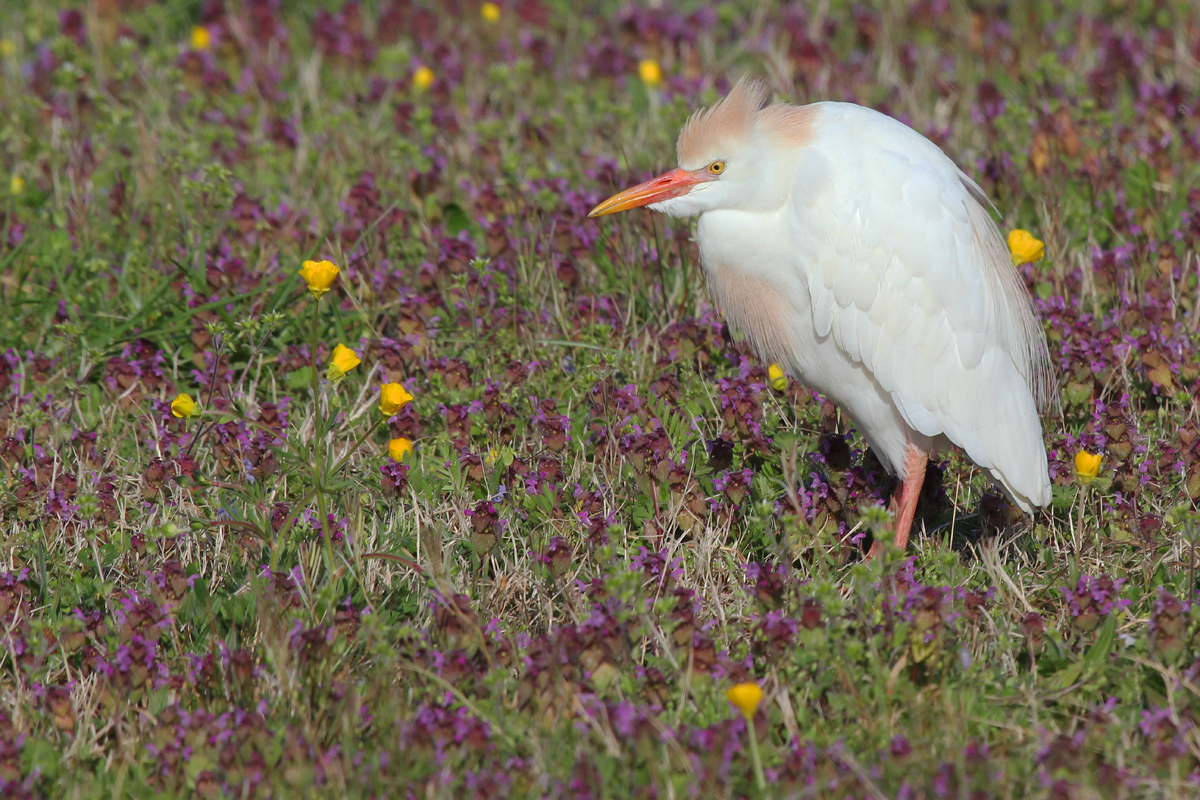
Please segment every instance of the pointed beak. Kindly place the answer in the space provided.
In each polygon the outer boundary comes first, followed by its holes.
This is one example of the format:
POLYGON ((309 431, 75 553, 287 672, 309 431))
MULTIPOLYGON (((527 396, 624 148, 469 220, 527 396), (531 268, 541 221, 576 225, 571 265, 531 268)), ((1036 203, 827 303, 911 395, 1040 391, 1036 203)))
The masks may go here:
POLYGON ((596 217, 656 203, 685 194, 694 186, 710 179, 690 171, 675 169, 651 180, 625 190, 603 201, 588 214, 589 218, 596 217))

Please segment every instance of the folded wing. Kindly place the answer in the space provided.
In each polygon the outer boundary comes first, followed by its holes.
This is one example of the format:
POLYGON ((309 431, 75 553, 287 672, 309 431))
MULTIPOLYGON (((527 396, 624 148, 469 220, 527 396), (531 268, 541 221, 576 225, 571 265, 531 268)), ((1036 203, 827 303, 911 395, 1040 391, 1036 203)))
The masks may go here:
POLYGON ((936 146, 892 119, 888 139, 894 143, 900 128, 908 139, 903 152, 858 139, 879 128, 878 120, 862 127, 831 113, 832 124, 846 128, 806 154, 795 176, 796 239, 805 243, 797 258, 810 292, 816 335, 831 337, 850 358, 866 367, 891 398, 907 424, 927 437, 945 436, 997 479, 1024 510, 1050 502, 1050 485, 1038 411, 1050 392, 1045 341, 1002 237, 983 204, 983 193, 936 146))

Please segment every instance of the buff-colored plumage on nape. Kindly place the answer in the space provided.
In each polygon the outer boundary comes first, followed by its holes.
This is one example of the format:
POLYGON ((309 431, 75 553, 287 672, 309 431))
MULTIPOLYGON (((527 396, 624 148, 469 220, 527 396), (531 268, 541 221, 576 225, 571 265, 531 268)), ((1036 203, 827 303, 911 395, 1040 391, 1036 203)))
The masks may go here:
POLYGON ((767 106, 764 85, 742 80, 720 103, 689 118, 677 141, 678 168, 606 200, 590 213, 592 217, 646 205, 674 216, 698 216, 697 239, 710 292, 731 325, 747 336, 760 358, 782 364, 793 376, 818 390, 848 413, 882 462, 904 481, 894 500, 897 547, 906 545, 929 456, 953 443, 1000 484, 1025 512, 1050 503, 1051 491, 1039 414, 1053 392, 1044 337, 981 190, 933 143, 895 119, 846 102, 767 106))

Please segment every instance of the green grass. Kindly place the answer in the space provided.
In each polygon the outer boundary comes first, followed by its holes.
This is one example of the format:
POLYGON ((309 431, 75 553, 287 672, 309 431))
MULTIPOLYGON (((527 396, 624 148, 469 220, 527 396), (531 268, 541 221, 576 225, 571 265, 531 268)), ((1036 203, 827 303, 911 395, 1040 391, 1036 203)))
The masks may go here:
POLYGON ((0 795, 19 797, 757 797, 745 722, 724 696, 735 682, 756 681, 766 694, 753 720, 770 797, 1191 798, 1200 783, 1200 689, 1194 548, 1200 535, 1200 151, 1200 16, 1189 3, 847 5, 579 9, 560 2, 504 4, 494 25, 478 9, 377 3, 323 13, 317 4, 93 4, 79 12, 0 2, 0 206, 0 795), (888 530, 879 504, 893 488, 846 418, 792 382, 779 390, 709 302, 689 224, 642 211, 589 222, 585 212, 613 191, 672 164, 678 126, 743 72, 764 76, 781 100, 851 99, 898 116, 936 141, 988 191, 1003 229, 1025 228, 1046 242, 1047 257, 1025 270, 1054 355, 1062 402, 1044 422, 1055 485, 1051 509, 1026 518, 957 453, 933 470, 909 550, 864 563, 857 536, 888 530), (342 270, 330 293, 316 303, 297 274, 306 259, 332 259, 342 270), (363 359, 340 383, 325 379, 329 354, 340 341, 363 359), (398 416, 379 413, 379 386, 401 381, 415 398, 398 416), (1083 488, 1071 467, 1079 449, 1104 454, 1100 477, 1083 488), (668 82, 647 87, 636 76, 640 59, 657 59, 668 82), (386 455, 389 438, 411 438, 415 451, 399 466, 386 455), (180 392, 198 400, 198 414, 176 419, 169 405, 180 392), (206 23, 212 49, 192 50, 191 29, 206 23), (434 69, 433 86, 413 86, 417 66, 434 69))

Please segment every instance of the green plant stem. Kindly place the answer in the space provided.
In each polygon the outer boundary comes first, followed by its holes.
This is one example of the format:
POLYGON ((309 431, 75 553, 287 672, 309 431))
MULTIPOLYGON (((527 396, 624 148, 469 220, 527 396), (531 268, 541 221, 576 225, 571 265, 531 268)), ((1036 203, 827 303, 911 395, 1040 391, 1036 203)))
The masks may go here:
POLYGON ((323 548, 329 574, 333 579, 336 574, 328 516, 326 509, 324 493, 318 489, 317 495, 318 511, 321 520, 323 548))
POLYGON ((317 359, 319 316, 320 301, 316 298, 313 307, 313 316, 310 341, 310 355, 312 367, 312 373, 310 377, 310 386, 314 402, 314 443, 313 476, 319 514, 323 533, 328 544, 329 533, 324 501, 324 483, 326 475, 324 460, 325 456, 323 442, 325 432, 323 423, 324 417, 321 404, 320 382, 317 359))
POLYGON ((353 453, 374 433, 385 420, 381 419, 375 422, 354 444, 330 470, 330 474, 337 474, 345 464, 353 453))
POLYGON ((300 511, 304 507, 315 492, 315 488, 303 495, 289 513, 281 527, 277 538, 273 546, 270 568, 272 573, 277 572, 279 557, 283 547, 290 538, 291 533, 295 526, 295 521, 300 511))
MULTIPOLYGON (((225 342, 223 334, 218 341, 217 347, 214 357, 213 367, 207 390, 207 400, 210 406, 212 405, 216 382, 217 372, 225 342)), ((186 456, 190 455, 196 443, 210 427, 215 426, 215 421, 208 421, 202 420, 184 452, 186 456)), ((203 399, 197 394, 197 402, 203 399)))
POLYGON ((1083 525, 1083 517, 1085 509, 1086 498, 1090 485, 1089 483, 1082 483, 1079 493, 1079 502, 1076 523, 1078 540, 1082 549, 1084 543, 1083 534, 1084 530, 1083 525))
POLYGON ((315 495, 321 522, 326 560, 331 574, 334 574, 334 561, 324 493, 325 483, 329 476, 336 475, 367 438, 375 432, 383 420, 378 420, 363 433, 349 450, 331 467, 325 463, 327 453, 324 444, 325 427, 320 402, 322 398, 317 360, 319 300, 314 306, 312 332, 310 338, 310 357, 312 372, 310 387, 315 404, 314 419, 314 443, 312 468, 313 486, 289 516, 282 527, 272 555, 271 570, 276 571, 279 556, 286 539, 294 526, 294 520, 302 505, 315 495))
POLYGON ((766 783, 757 741, 756 730, 752 719, 746 719, 748 731, 751 757, 754 771, 756 786, 760 794, 765 793, 766 787, 766 783))

